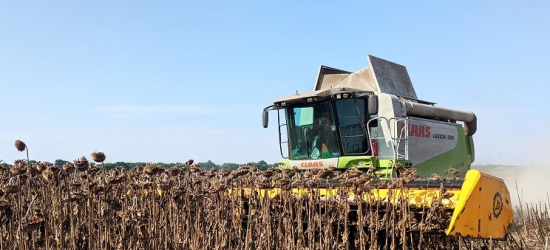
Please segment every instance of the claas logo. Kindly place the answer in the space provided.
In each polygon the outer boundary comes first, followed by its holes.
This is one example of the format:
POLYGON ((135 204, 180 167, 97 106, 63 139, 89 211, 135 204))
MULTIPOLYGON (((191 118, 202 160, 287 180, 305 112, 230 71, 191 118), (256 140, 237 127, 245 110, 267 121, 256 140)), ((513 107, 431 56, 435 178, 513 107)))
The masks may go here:
MULTIPOLYGON (((429 138, 431 135, 430 129, 431 130, 430 126, 418 125, 409 125, 409 136, 418 137, 420 137, 429 138)), ((403 124, 401 124, 401 132, 402 136, 404 136, 404 132, 405 130, 403 129, 405 125, 403 124)))
POLYGON ((321 161, 317 161, 319 162, 303 162, 301 163, 301 167, 323 167, 323 162, 321 161))

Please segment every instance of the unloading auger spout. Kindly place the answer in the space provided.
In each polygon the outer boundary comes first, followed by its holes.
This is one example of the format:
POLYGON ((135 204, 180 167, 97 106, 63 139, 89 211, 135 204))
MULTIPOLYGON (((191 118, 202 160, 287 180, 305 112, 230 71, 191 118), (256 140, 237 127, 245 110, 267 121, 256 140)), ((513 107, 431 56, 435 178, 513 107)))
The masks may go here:
POLYGON ((404 104, 406 106, 407 114, 414 116, 435 118, 439 119, 460 121, 464 122, 465 128, 465 135, 470 136, 474 135, 477 129, 477 120, 476 116, 473 112, 456 110, 419 103, 414 103, 410 101, 405 101, 404 104))

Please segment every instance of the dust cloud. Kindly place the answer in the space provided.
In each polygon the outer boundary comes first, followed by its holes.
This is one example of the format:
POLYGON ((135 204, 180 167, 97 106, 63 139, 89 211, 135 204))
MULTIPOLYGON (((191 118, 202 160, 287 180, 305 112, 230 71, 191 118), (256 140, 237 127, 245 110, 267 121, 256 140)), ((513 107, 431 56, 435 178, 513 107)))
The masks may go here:
POLYGON ((503 179, 510 193, 514 209, 517 209, 521 202, 524 206, 528 203, 530 206, 541 205, 550 205, 550 166, 512 166, 490 165, 483 166, 473 166, 473 168, 503 179))

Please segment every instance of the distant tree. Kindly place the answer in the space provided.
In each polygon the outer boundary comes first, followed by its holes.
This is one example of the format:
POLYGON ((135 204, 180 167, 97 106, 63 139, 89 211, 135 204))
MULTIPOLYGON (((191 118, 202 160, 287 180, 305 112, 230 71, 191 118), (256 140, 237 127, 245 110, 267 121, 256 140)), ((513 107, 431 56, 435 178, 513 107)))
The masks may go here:
POLYGON ((102 170, 107 171, 108 171, 115 168, 117 166, 113 163, 103 163, 103 164, 99 166, 102 170))
MULTIPOLYGON (((226 162, 220 165, 219 165, 209 160, 206 162, 202 162, 196 163, 200 165, 203 170, 218 169, 225 169, 234 170, 238 169, 241 165, 248 165, 255 166, 261 170, 265 170, 272 167, 278 167, 278 163, 270 164, 263 160, 256 162, 251 162, 244 164, 232 163, 226 162)), ((122 162, 108 163, 98 164, 90 160, 90 166, 97 166, 101 167, 105 172, 118 167, 122 167, 128 170, 135 167, 142 166, 142 167, 148 164, 147 162, 122 162)), ((177 167, 184 167, 188 166, 184 163, 167 163, 160 162, 156 163, 152 163, 160 167, 166 168, 177 167)), ((56 159, 53 165, 61 166, 67 163, 72 164, 72 162, 61 159, 56 159)), ((4 162, 0 162, 0 166, 6 167, 10 165, 4 162)), ((32 159, 31 162, 32 164, 36 164, 38 162, 32 159)))
POLYGON ((120 166, 128 170, 129 168, 130 170, 130 166, 125 162, 116 162, 115 164, 114 162, 115 168, 119 166, 120 166))
POLYGON ((266 170, 270 167, 268 163, 263 160, 260 161, 256 163, 256 167, 261 170, 266 170))
POLYGON ((219 166, 211 161, 212 160, 208 160, 207 162, 198 163, 204 171, 205 170, 209 170, 215 168, 219 169, 219 166))
POLYGON ((162 168, 167 168, 171 165, 170 164, 162 163, 157 163, 154 165, 156 165, 162 168))
POLYGON ((233 163, 223 163, 220 167, 220 169, 224 169, 235 170, 239 167, 239 164, 233 163))
POLYGON ((72 164, 71 162, 60 159, 56 159, 54 162, 54 165, 58 166, 62 166, 66 163, 72 164))
POLYGON ((106 171, 108 171, 115 168, 119 167, 123 167, 124 169, 129 170, 131 167, 125 162, 118 162, 114 163, 104 163, 102 169, 106 171))
POLYGON ((184 163, 179 162, 174 164, 170 167, 181 167, 179 168, 184 167, 188 166, 184 163))
POLYGON ((136 162, 132 163, 127 163, 130 168, 132 168, 140 166, 144 166, 148 163, 144 162, 136 162))

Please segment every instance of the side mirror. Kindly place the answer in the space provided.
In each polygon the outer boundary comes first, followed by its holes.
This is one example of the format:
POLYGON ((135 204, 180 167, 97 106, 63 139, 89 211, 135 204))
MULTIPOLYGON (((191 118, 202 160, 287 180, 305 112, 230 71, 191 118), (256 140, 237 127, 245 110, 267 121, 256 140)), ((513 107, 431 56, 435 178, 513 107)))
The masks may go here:
POLYGON ((268 126, 269 114, 267 109, 264 109, 262 115, 262 124, 264 128, 267 128, 268 126))
POLYGON ((368 97, 368 114, 370 115, 374 115, 378 113, 378 97, 374 95, 372 95, 368 97))

